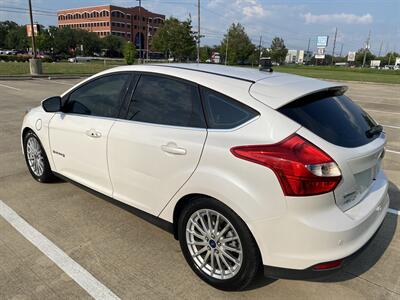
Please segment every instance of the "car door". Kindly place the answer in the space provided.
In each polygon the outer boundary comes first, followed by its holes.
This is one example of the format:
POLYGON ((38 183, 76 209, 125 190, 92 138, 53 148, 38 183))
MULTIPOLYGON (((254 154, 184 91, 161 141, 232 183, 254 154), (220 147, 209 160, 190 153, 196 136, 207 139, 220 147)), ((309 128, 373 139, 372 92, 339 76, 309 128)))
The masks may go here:
POLYGON ((116 73, 100 77, 78 87, 67 96, 61 112, 55 114, 49 125, 49 138, 52 158, 57 172, 69 178, 106 195, 112 196, 112 187, 108 173, 107 156, 107 140, 109 132, 119 114, 123 99, 128 89, 129 82, 132 75, 128 73, 116 73))
POLYGON ((113 197, 154 215, 158 215, 166 204, 188 179, 194 171, 199 161, 207 134, 201 102, 197 85, 174 78, 151 74, 141 74, 127 112, 125 120, 117 120, 111 130, 109 136, 108 155, 110 175, 114 190, 113 197))

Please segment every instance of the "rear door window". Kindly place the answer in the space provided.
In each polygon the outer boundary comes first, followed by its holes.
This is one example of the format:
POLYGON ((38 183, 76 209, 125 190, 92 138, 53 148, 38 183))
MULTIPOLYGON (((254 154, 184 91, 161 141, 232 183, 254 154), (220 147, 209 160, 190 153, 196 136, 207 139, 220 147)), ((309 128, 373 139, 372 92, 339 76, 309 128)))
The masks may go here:
POLYGON ((202 91, 205 111, 208 128, 213 129, 229 129, 234 128, 248 121, 258 115, 258 112, 244 104, 241 103, 229 97, 215 91, 203 87, 202 91))
POLYGON ((204 117, 201 105, 201 101, 197 85, 188 83, 183 81, 161 76, 147 74, 143 74, 138 83, 128 111, 127 119, 130 120, 148 123, 187 127, 199 127, 204 128, 205 124, 204 117))
POLYGON ((290 103, 278 109, 282 113, 327 141, 336 145, 346 147, 358 147, 367 144, 376 138, 379 134, 371 136, 367 134, 368 130, 377 125, 375 121, 362 109, 350 99, 346 96, 323 93, 316 93, 316 94, 305 97, 290 103))

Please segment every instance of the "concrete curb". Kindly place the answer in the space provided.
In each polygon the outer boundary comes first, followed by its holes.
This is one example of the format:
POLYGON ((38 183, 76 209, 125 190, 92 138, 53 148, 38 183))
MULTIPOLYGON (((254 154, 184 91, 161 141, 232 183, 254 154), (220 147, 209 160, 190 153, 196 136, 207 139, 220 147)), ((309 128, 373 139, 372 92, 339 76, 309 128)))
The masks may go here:
POLYGON ((6 76, 0 75, 0 80, 6 80, 4 81, 11 80, 23 80, 42 79, 54 80, 61 79, 78 79, 85 78, 91 76, 91 74, 86 74, 88 75, 8 75, 6 76))

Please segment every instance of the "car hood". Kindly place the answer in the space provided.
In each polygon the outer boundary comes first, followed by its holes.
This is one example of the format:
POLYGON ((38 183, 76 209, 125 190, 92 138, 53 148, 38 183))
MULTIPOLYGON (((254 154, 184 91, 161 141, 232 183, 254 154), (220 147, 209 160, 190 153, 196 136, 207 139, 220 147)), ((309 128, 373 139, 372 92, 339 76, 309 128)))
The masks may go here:
POLYGON ((307 95, 326 90, 335 89, 347 89, 347 87, 339 83, 330 82, 304 77, 295 75, 280 73, 276 73, 276 76, 268 77, 257 81, 250 86, 249 92, 252 97, 274 109, 277 109, 297 99, 307 95))

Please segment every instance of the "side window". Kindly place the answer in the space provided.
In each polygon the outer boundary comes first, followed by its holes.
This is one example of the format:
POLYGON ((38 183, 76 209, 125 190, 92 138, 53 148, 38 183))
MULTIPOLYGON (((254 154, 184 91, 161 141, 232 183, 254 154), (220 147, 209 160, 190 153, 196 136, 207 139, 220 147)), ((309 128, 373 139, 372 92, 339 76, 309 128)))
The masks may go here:
POLYGON ((108 76, 102 77, 83 85, 69 95, 68 99, 63 109, 64 113, 80 114, 107 117, 117 117, 122 103, 122 98, 127 86, 129 74, 116 74, 108 76))
POLYGON ((228 129, 236 127, 242 124, 258 115, 258 112, 251 108, 243 104, 220 93, 211 90, 203 87, 203 95, 207 124, 210 129, 228 129))
POLYGON ((128 111, 127 119, 142 122, 176 126, 193 127, 205 127, 205 125, 198 88, 196 85, 192 85, 181 81, 165 77, 145 74, 141 76, 136 88, 135 92, 128 111))

